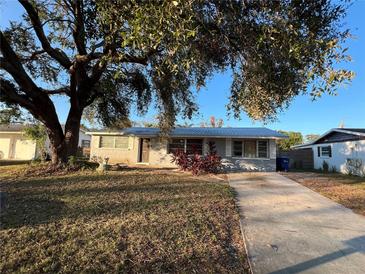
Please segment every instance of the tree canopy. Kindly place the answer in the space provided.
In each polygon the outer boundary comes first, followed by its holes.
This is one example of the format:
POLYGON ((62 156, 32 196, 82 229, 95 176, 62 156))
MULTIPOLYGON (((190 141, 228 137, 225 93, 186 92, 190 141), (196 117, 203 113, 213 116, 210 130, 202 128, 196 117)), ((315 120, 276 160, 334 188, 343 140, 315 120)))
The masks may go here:
POLYGON ((9 27, 1 31, 1 86, 0 100, 7 109, 25 109, 45 125, 49 136, 55 162, 76 152, 80 120, 85 110, 96 119, 106 126, 127 125, 131 109, 143 116, 153 103, 159 113, 159 126, 166 130, 173 127, 178 114, 190 119, 197 109, 193 91, 204 85, 207 79, 215 73, 230 69, 233 76, 228 108, 237 118, 244 111, 252 118, 266 121, 275 118, 278 112, 287 106, 297 94, 308 93, 316 99, 324 93, 335 94, 338 86, 349 81, 353 76, 352 72, 338 67, 338 63, 349 60, 342 43, 349 37, 349 32, 340 25, 346 13, 346 2, 325 0, 317 1, 232 1, 202 0, 166 1, 156 0, 148 1, 128 0, 124 1, 92 0, 18 0, 25 12, 20 22, 11 22, 9 27), (69 97, 70 109, 63 133, 53 101, 55 95, 69 97))
POLYGON ((306 142, 310 142, 314 141, 320 137, 320 135, 318 134, 308 134, 306 135, 305 136, 305 140, 306 142))
POLYGON ((279 149, 282 151, 286 151, 290 150, 292 146, 296 145, 303 144, 303 137, 301 133, 299 132, 289 131, 285 131, 279 130, 279 132, 289 137, 286 139, 282 139, 277 142, 278 144, 279 149))

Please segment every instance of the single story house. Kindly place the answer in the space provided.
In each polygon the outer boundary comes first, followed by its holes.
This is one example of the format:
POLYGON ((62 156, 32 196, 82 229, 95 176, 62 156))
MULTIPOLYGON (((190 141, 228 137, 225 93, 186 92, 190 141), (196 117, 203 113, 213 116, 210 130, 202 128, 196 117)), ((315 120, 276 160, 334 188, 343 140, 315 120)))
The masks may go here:
POLYGON ((363 176, 365 175, 365 129, 360 128, 334 128, 325 133, 315 140, 309 143, 293 146, 292 148, 296 150, 308 149, 312 149, 313 155, 313 164, 315 169, 325 169, 328 167, 328 171, 334 171, 346 174, 351 174, 363 176))
MULTIPOLYGON (((0 125, 0 160, 30 160, 38 158, 40 155, 40 150, 35 142, 24 136, 24 128, 28 125, 20 124, 12 124, 8 125, 0 125)), ((86 148, 90 147, 91 136, 86 134, 86 129, 80 129, 79 138, 79 142, 78 146, 81 148, 86 148)), ((46 150, 48 150, 50 141, 46 140, 46 150)))
POLYGON ((107 131, 103 130, 88 132, 92 137, 91 139, 90 156, 91 158, 95 157, 108 158, 110 163, 122 163, 131 165, 144 164, 161 167, 172 167, 176 166, 171 162, 172 153, 180 148, 186 152, 197 151, 203 155, 208 152, 208 142, 214 142, 218 153, 222 158, 226 168, 256 171, 276 171, 276 140, 287 137, 282 134, 266 128, 201 128, 197 127, 185 128, 176 128, 171 131, 168 138, 161 136, 159 128, 132 127, 116 131, 107 131))

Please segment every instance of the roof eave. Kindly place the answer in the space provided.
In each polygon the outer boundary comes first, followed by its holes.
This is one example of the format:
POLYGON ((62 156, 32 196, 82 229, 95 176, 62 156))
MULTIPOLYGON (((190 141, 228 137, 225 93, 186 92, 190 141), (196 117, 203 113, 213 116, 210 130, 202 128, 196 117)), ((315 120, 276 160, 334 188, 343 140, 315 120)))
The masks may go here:
MULTIPOLYGON (((276 140, 289 138, 286 136, 282 136, 284 137, 278 136, 236 136, 228 135, 224 136, 198 135, 177 135, 173 134, 165 137, 186 138, 190 138, 194 137, 201 138, 232 138, 232 139, 236 138, 257 139, 274 139, 276 140)), ((86 132, 86 134, 91 135, 96 135, 94 136, 101 135, 112 135, 125 136, 146 137, 163 137, 162 135, 156 134, 137 134, 133 133, 117 132, 103 132, 99 131, 97 132, 86 132)))
POLYGON ((24 132, 22 131, 0 131, 0 133, 11 134, 24 134, 24 132))

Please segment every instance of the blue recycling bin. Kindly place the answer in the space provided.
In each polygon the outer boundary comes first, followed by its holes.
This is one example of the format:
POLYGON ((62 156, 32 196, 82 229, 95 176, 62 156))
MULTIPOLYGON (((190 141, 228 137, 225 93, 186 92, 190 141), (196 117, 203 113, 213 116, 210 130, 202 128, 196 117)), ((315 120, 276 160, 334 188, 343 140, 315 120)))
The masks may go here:
POLYGON ((276 161, 277 166, 277 170, 279 171, 283 171, 287 172, 289 169, 289 158, 285 157, 278 157, 276 161))

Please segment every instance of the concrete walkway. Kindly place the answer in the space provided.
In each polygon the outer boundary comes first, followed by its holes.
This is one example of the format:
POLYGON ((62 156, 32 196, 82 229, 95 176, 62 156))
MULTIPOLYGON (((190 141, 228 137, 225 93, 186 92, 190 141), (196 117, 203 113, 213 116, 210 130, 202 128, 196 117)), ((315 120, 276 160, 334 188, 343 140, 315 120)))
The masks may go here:
POLYGON ((319 273, 324 274, 347 273, 365 273, 365 217, 361 216, 293 181, 276 173, 235 173, 229 175, 230 184, 237 191, 241 217, 241 223, 252 268, 254 273, 319 273))

